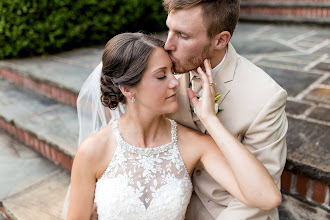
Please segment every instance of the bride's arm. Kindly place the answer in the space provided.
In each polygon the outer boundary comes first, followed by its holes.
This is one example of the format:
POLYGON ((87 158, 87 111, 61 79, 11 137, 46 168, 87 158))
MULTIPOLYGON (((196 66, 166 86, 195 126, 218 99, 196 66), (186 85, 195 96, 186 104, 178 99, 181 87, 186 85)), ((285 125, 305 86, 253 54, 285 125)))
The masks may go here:
POLYGON ((265 167, 259 162, 255 156, 251 153, 227 131, 220 122, 218 118, 214 118, 211 125, 206 127, 212 138, 208 137, 204 139, 204 141, 199 143, 205 146, 200 159, 205 169, 210 175, 210 176, 227 190, 231 194, 243 203, 249 206, 267 210, 272 209, 280 205, 281 201, 281 194, 265 167))
POLYGON ((80 145, 77 152, 74 160, 72 169, 71 174, 71 189, 69 201, 69 207, 68 211, 67 220, 76 220, 90 219, 93 209, 94 197, 94 193, 96 181, 94 165, 96 163, 91 146, 94 146, 88 138, 80 145))
POLYGON ((216 116, 214 112, 214 89, 208 84, 213 81, 210 64, 209 61, 205 61, 206 75, 200 68, 198 71, 203 82, 203 100, 199 102, 192 90, 188 90, 189 96, 195 108, 196 113, 214 141, 209 139, 208 143, 209 147, 202 153, 201 161, 209 174, 230 193, 242 202, 249 206, 257 207, 263 209, 273 209, 281 203, 281 194, 265 167, 257 159, 254 155, 250 152, 234 137, 229 133, 216 116))

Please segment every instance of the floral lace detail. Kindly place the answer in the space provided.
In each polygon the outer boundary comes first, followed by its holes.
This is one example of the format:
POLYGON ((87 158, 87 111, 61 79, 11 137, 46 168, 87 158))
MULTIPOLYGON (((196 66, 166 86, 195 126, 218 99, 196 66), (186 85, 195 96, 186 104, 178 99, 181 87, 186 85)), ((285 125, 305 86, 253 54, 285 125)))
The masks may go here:
POLYGON ((95 202, 97 206, 99 220, 108 219, 162 219, 166 220, 173 219, 184 219, 187 206, 190 200, 192 189, 192 184, 177 146, 177 135, 176 122, 170 119, 172 139, 170 143, 154 148, 142 148, 131 145, 124 141, 120 133, 118 126, 118 121, 113 122, 113 128, 117 141, 118 145, 113 158, 106 170, 96 184, 95 197, 95 202))

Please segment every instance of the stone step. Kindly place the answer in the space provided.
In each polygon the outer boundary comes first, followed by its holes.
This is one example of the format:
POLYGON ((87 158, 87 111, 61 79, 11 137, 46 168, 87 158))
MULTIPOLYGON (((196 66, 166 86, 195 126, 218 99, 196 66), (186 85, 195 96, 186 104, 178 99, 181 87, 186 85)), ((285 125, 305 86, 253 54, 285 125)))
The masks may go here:
MULTIPOLYGON (((12 82, 16 83, 45 95, 62 103, 68 104, 72 106, 76 106, 76 101, 81 87, 88 76, 101 61, 104 45, 101 46, 78 49, 53 55, 38 57, 33 57, 20 59, 0 60, 0 76, 12 82)), ((161 39, 166 40, 167 32, 165 32, 156 34, 161 39)))
POLYGON ((0 220, 11 219, 59 219, 62 209, 67 189, 70 179, 69 172, 64 170, 30 148, 18 141, 3 130, 0 129, 0 202, 0 220))
POLYGON ((69 172, 62 170, 51 175, 37 183, 22 191, 17 191, 16 194, 4 199, 2 202, 5 211, 9 218, 13 220, 45 220, 43 219, 55 220, 62 219, 62 211, 64 202, 68 187, 70 183, 70 177, 69 172))
POLYGON ((260 21, 277 23, 280 22, 287 22, 294 23, 309 24, 330 25, 330 1, 286 1, 282 0, 274 1, 267 1, 247 0, 241 2, 240 21, 260 21))
POLYGON ((44 57, 36 57, 20 59, 4 60, 0 61, 0 76, 31 89, 64 103, 74 106, 76 105, 76 100, 81 87, 83 83, 95 67, 100 63, 103 50, 103 47, 97 48, 86 48, 44 57))
MULTIPOLYGON (((68 104, 72 106, 76 106, 77 98, 81 87, 88 76, 101 61, 104 45, 94 47, 78 49, 53 55, 38 57, 32 57, 20 59, 0 60, 0 76, 10 81, 43 94, 62 103, 68 104)), ((167 32, 157 33, 157 37, 166 40, 167 32)))
POLYGON ((316 206, 311 205, 296 199, 286 194, 282 194, 282 202, 278 209, 279 209, 279 214, 280 220, 326 220, 330 219, 330 213, 327 211, 316 206))
POLYGON ((21 86, 2 79, 0 81, 0 126, 21 141, 30 146, 38 152, 68 170, 71 170, 72 161, 77 148, 78 132, 78 123, 76 110, 75 108, 58 102, 21 86))

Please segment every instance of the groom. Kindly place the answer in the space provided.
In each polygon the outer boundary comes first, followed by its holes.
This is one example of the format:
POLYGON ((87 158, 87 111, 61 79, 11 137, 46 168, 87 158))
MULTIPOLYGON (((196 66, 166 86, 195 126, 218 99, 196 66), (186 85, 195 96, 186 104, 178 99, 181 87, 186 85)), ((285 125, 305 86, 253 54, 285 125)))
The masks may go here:
MULTIPOLYGON (((262 70, 244 58, 237 54, 234 48, 229 42, 237 23, 239 16, 240 0, 165 0, 163 4, 168 14, 166 24, 169 30, 165 48, 169 53, 176 73, 186 73, 178 75, 180 86, 177 93, 177 98, 179 105, 179 111, 169 117, 188 127, 205 132, 205 129, 196 116, 189 112, 191 108, 186 88, 199 83, 198 75, 191 71, 202 65, 205 58, 210 58, 212 66, 216 93, 220 93, 221 97, 217 103, 222 111, 217 114, 218 118, 233 135, 264 164, 275 182, 280 189, 280 179, 286 160, 286 142, 285 137, 288 126, 285 110, 287 93, 272 79, 262 70)), ((207 220, 211 219, 228 220, 234 220, 251 219, 256 220, 279 219, 277 209, 266 211, 260 209, 248 207, 237 200, 213 180, 200 165, 195 170, 193 174, 194 192, 185 218, 189 220, 207 220)), ((196 95, 200 95, 202 91, 195 91, 196 95)))

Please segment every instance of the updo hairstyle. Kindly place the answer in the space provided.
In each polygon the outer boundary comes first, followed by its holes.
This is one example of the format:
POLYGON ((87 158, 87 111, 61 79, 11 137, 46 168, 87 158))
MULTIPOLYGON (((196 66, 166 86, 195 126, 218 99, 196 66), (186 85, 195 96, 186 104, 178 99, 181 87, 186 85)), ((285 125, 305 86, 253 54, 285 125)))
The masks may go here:
POLYGON ((123 87, 129 87, 128 88, 136 86, 141 80, 144 72, 147 66, 148 60, 153 51, 158 47, 163 48, 164 42, 149 35, 138 33, 124 33, 115 36, 107 42, 102 58, 103 66, 101 76, 101 101, 104 106, 114 109, 117 107, 119 102, 126 103, 125 98, 119 88, 119 85, 123 87))

